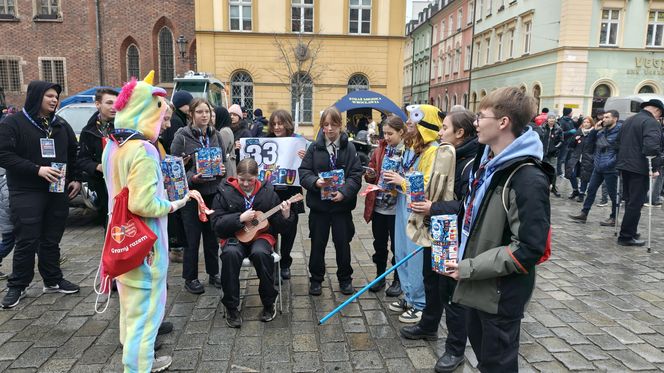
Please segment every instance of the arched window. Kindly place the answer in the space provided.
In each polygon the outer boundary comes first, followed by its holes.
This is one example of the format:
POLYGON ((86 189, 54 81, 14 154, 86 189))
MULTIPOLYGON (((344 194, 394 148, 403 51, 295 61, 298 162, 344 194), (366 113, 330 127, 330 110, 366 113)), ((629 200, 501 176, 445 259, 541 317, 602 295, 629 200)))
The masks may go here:
POLYGON ((448 111, 449 101, 449 96, 447 95, 445 95, 443 103, 443 107, 441 109, 444 111, 448 111))
POLYGON ((607 84, 602 83, 596 86, 593 92, 592 111, 592 115, 594 116, 597 109, 603 109, 605 104, 608 97, 611 97, 612 93, 611 87, 607 84))
POLYGON ((654 87, 650 85, 644 85, 639 89, 638 93, 643 94, 649 94, 654 93, 656 92, 654 87))
POLYGON ((133 44, 127 48, 126 54, 127 80, 128 80, 132 77, 140 78, 140 65, 139 52, 137 46, 133 44))
POLYGON ((158 36, 159 58, 159 76, 160 82, 173 82, 174 78, 174 54, 173 35, 169 28, 163 27, 159 32, 158 36))
POLYGON ((477 93, 475 92, 473 92, 471 96, 471 102, 472 104, 470 108, 471 111, 476 112, 477 103, 478 103, 477 93))
POLYGON ((231 80, 231 102, 245 108, 249 111, 253 111, 253 81, 251 77, 247 72, 239 71, 232 75, 231 80))
POLYGON ((292 114, 294 119, 299 118, 299 123, 312 123, 312 110, 313 88, 313 83, 310 76, 305 73, 301 72, 294 75, 291 81, 291 92, 292 114))
POLYGON ((452 107, 456 105, 457 105, 457 94, 454 94, 452 98, 452 107))
POLYGON ((469 108, 468 97, 467 93, 464 93, 462 97, 463 97, 462 106, 463 104, 464 108, 469 108))
POLYGON ((536 101, 538 111, 539 113, 540 105, 541 87, 537 84, 533 87, 532 94, 536 101))
POLYGON ((355 91, 365 90, 369 90, 369 82, 367 78, 363 75, 361 74, 355 74, 350 77, 350 78, 348 82, 348 93, 355 91))

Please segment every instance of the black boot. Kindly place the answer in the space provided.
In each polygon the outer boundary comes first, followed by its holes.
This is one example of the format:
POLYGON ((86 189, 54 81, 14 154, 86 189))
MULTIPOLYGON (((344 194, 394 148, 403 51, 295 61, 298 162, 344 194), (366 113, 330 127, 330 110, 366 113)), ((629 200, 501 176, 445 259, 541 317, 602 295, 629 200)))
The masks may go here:
POLYGON ((569 217, 575 221, 585 223, 587 219, 587 213, 583 211, 582 211, 577 215, 568 215, 569 217))
MULTIPOLYGON (((375 293, 380 291, 385 287, 386 283, 385 278, 384 278, 374 284, 369 290, 370 291, 375 293)), ((386 267, 385 265, 377 265, 376 278, 377 278, 382 275, 385 271, 386 267)))
POLYGON ((570 196, 567 198, 571 200, 578 196, 579 196, 579 192, 576 190, 574 190, 570 196))
POLYGON ((400 295, 401 295, 402 291, 400 285, 400 281, 397 279, 395 279, 390 286, 386 291, 386 295, 389 297, 396 297, 400 295))
POLYGON ((584 201, 585 195, 586 194, 580 193, 577 198, 576 201, 577 202, 583 203, 582 202, 584 201))

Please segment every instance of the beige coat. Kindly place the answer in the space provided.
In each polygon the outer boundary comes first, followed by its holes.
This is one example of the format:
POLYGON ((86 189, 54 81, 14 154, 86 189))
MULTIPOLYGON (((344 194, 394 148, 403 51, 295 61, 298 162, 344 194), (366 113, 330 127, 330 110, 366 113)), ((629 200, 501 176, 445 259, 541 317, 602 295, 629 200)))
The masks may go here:
MULTIPOLYGON (((433 202, 452 200, 454 199, 455 168, 456 163, 455 156, 455 148, 450 144, 443 144, 438 147, 431 173, 430 179, 425 189, 426 198, 433 202)), ((425 224, 425 216, 411 212, 406 229, 407 234, 410 239, 419 246, 431 247, 431 238, 428 224, 425 224)))

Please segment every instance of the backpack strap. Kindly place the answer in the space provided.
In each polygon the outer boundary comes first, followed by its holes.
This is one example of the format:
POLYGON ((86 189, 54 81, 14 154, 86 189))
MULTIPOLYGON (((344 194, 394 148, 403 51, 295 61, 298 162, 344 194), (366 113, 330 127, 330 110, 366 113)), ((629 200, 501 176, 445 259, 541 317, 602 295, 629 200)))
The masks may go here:
POLYGON ((524 162, 515 167, 511 172, 507 178, 504 185, 503 184, 502 198, 501 198, 504 209, 507 214, 508 212, 506 195, 506 191, 509 189, 507 187, 511 181, 511 180, 515 173, 523 167, 528 166, 535 166, 537 165, 533 162, 524 162))

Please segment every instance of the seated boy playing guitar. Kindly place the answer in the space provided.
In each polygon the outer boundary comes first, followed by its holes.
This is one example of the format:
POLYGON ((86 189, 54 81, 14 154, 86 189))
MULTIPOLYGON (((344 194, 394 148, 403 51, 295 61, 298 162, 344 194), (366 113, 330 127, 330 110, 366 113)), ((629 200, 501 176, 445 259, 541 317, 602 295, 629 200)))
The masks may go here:
POLYGON ((247 257, 251 260, 259 279, 259 294, 264 308, 260 319, 265 322, 272 321, 276 315, 275 301, 279 293, 274 287, 274 260, 271 254, 276 241, 275 234, 293 222, 294 218, 290 210, 290 201, 281 201, 270 183, 263 184, 258 179, 258 165, 251 157, 241 160, 237 167, 237 178, 230 177, 219 185, 213 203, 214 213, 211 218, 214 231, 220 239, 222 268, 221 277, 223 292, 222 302, 226 308, 226 322, 229 327, 240 328, 242 321, 238 308, 240 301, 239 275, 243 259, 247 257), (262 221, 263 213, 273 209, 271 216, 267 219, 270 224, 264 232, 256 230, 262 221), (280 214, 272 208, 279 206, 280 214), (256 236, 247 238, 251 233, 256 236))

